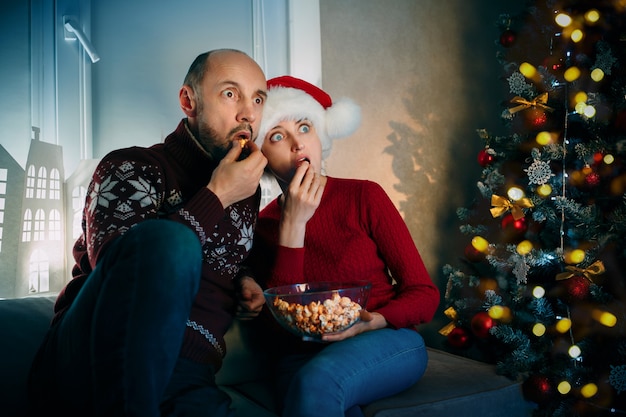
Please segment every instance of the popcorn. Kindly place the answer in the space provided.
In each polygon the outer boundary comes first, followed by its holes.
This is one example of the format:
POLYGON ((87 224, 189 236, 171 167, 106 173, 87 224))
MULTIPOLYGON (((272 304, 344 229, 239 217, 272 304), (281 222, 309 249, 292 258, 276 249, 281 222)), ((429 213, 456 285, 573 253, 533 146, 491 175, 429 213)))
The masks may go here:
POLYGON ((273 301, 277 313, 281 315, 287 323, 306 333, 313 334, 333 333, 346 329, 356 322, 360 318, 361 305, 353 301, 348 297, 342 297, 337 292, 333 292, 332 298, 303 305, 298 303, 289 303, 277 297, 273 301))

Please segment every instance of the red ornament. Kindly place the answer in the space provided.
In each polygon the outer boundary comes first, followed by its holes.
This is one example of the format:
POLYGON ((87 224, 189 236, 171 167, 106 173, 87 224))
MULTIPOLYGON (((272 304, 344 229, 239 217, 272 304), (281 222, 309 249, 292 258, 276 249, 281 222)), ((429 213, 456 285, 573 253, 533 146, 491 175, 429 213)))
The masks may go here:
POLYGON ((515 220, 512 214, 508 212, 502 219, 501 223, 501 227, 505 235, 508 240, 514 240, 524 235, 528 228, 528 225, 525 217, 515 220))
POLYGON ((564 62, 562 58, 561 57, 553 56, 549 56, 544 60, 543 65, 546 68, 553 73, 559 75, 564 69, 564 62))
POLYGON ((471 336, 465 328, 459 327, 455 327, 447 336, 447 340, 449 345, 455 348, 464 349, 468 348, 471 344, 471 336))
POLYGON ((493 154, 488 151, 488 147, 479 151, 477 159, 479 164, 483 167, 485 167, 489 165, 493 162, 495 158, 493 154))
POLYGON ((592 172, 585 176, 585 183, 590 186, 593 187, 597 186, 600 182, 600 175, 596 172, 592 172))
POLYGON ((465 249, 464 252, 465 255, 468 260, 475 263, 480 262, 485 259, 485 255, 484 253, 477 250, 472 244, 468 244, 465 249))
POLYGON ((547 117, 546 113, 542 110, 537 109, 533 109, 528 111, 528 121, 529 125, 533 128, 541 128, 545 125, 547 121, 547 117))
POLYGON ((552 397, 554 392, 554 388, 549 378, 545 375, 533 374, 522 384, 522 391, 526 399, 539 404, 547 403, 552 397))
POLYGON ((486 338, 490 335, 489 331, 494 326, 494 322, 487 312, 479 312, 472 318, 471 323, 471 327, 472 331, 476 337, 481 338, 486 338))
POLYGON ((513 30, 507 29, 501 35, 499 41, 502 46, 507 47, 507 48, 511 46, 515 43, 517 36, 517 35, 513 30))
POLYGON ((563 281, 563 285, 566 291, 566 297, 569 302, 574 302, 583 301, 588 298, 589 295, 591 282, 587 278, 583 276, 575 276, 563 281))

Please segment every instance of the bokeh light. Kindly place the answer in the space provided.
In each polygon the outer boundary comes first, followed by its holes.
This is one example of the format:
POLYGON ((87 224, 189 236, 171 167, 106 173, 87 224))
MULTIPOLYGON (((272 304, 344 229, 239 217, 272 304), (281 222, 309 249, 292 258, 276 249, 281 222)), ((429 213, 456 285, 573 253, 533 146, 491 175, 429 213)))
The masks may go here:
POLYGON ((489 242, 484 238, 480 236, 475 236, 474 238, 473 236, 471 243, 474 248, 478 251, 482 253, 486 253, 488 248, 489 242))
POLYGON ((535 336, 540 337, 544 335, 546 331, 546 328, 544 324, 540 323, 537 323, 533 326, 532 331, 532 332, 535 336))
POLYGON ((570 38, 571 38, 573 42, 577 43, 581 41, 584 37, 584 33, 583 31, 579 29, 576 29, 571 33, 570 38))
POLYGON ((507 194, 510 199, 514 201, 520 200, 520 199, 524 198, 525 194, 523 190, 521 188, 517 187, 512 187, 508 189, 507 194))
POLYGON ((517 244, 516 250, 518 254, 522 255, 522 256, 527 254, 530 253, 533 248, 533 243, 528 240, 524 240, 517 244))
POLYGON ((562 381, 557 385, 557 389, 559 392, 560 393, 564 395, 568 394, 571 390, 571 384, 567 381, 562 381))
POLYGON ((537 194, 541 196, 542 197, 547 197, 551 195, 552 193, 552 187, 548 184, 543 184, 538 187, 537 188, 537 194))
POLYGON ((558 13, 555 18, 555 22, 560 26, 564 28, 568 26, 572 23, 572 18, 568 15, 564 13, 558 13))
POLYGON ((580 77, 581 73, 580 69, 578 69, 578 68, 574 66, 569 68, 564 72, 564 77, 566 81, 571 82, 575 81, 576 80, 580 77))
POLYGON ((604 77, 604 71, 599 68, 595 68, 595 69, 591 71, 590 75, 591 79, 597 82, 601 81, 604 77))
POLYGON ((581 395, 586 398, 590 398, 594 396, 598 392, 598 388, 596 384, 592 383, 588 383, 581 388, 581 395))
POLYGON ((591 9, 586 12, 584 16, 587 23, 590 24, 595 24, 600 18, 600 14, 598 10, 596 9, 591 9))
POLYGON ((582 353, 582 352, 579 346, 575 345, 572 345, 568 350, 568 355, 569 353, 570 357, 575 359, 580 357, 582 353))
POLYGON ((520 64, 519 71, 527 78, 531 79, 535 77, 537 73, 536 69, 533 65, 526 62, 520 64))
POLYGON ((562 319, 558 320, 555 326, 556 330, 560 333, 566 333, 571 327, 571 320, 568 318, 560 318, 562 319))
POLYGON ((613 314, 609 312, 596 309, 592 311, 592 317, 597 321, 603 325, 607 327, 614 327, 617 322, 617 317, 613 314))

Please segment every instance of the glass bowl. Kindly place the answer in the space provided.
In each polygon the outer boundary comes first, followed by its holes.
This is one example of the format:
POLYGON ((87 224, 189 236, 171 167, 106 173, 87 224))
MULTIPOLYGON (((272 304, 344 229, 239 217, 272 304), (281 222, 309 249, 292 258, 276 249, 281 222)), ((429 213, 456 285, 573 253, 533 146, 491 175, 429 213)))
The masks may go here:
POLYGON ((347 329, 359 321, 361 308, 365 308, 372 284, 367 281, 339 281, 337 282, 321 282, 301 283, 270 288, 264 291, 267 304, 274 317, 283 327, 304 340, 315 341, 320 341, 323 335, 336 333, 347 329))

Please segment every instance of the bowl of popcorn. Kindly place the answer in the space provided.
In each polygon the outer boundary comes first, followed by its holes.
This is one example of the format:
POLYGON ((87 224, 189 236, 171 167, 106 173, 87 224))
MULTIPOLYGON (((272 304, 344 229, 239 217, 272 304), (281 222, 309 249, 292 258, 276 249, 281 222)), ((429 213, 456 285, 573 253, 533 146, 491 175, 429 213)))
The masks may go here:
POLYGON ((268 307, 277 321, 285 328, 304 340, 315 341, 320 341, 323 335, 341 332, 351 327, 360 320, 360 313, 365 307, 372 284, 367 281, 340 281, 338 282, 318 282, 304 283, 274 287, 264 291, 268 307))

